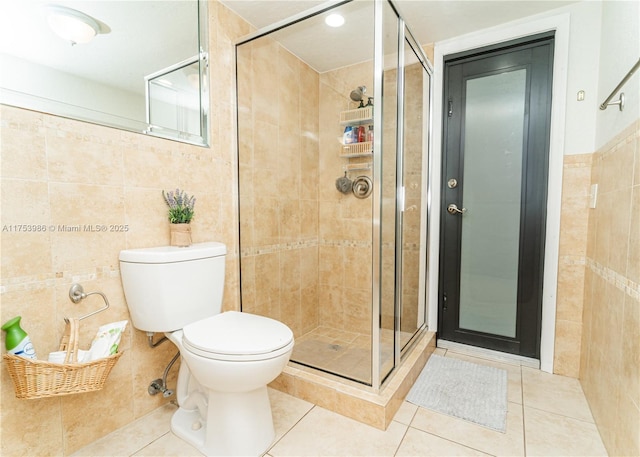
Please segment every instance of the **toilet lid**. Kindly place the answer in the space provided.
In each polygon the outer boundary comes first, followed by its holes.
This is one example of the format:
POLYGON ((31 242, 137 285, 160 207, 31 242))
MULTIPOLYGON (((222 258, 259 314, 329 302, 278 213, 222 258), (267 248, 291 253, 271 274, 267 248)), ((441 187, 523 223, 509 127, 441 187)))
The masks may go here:
POLYGON ((253 355, 266 354, 276 351, 290 344, 293 338, 293 332, 284 324, 271 318, 241 312, 229 311, 189 324, 183 328, 183 342, 187 345, 200 351, 208 353, 226 355, 253 355))

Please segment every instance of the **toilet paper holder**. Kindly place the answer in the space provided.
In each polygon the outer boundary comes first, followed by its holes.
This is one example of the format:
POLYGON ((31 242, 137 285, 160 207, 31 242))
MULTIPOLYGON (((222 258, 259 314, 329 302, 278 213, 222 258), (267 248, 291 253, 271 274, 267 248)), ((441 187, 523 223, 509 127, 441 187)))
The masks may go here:
MULTIPOLYGON (((83 288, 81 284, 76 283, 72 285, 69 291, 69 297, 72 302, 77 304, 84 299, 91 295, 100 295, 103 299, 105 303, 104 307, 92 312, 77 318, 78 320, 82 320, 92 316, 108 309, 110 305, 106 296, 104 293, 97 291, 95 292, 85 293, 83 288)), ((64 321, 68 323, 69 319, 65 316, 64 321)))

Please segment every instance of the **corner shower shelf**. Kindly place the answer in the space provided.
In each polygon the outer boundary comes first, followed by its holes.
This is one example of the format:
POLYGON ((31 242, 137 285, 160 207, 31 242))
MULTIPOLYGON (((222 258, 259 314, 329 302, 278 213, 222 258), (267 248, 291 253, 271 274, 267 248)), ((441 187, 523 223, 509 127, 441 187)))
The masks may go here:
POLYGON ((344 144, 341 146, 340 157, 345 158, 363 157, 372 155, 372 142, 362 142, 358 143, 344 144))
POLYGON ((345 111, 340 112, 340 125, 359 125, 368 124, 372 122, 373 118, 373 105, 368 107, 361 108, 345 111))

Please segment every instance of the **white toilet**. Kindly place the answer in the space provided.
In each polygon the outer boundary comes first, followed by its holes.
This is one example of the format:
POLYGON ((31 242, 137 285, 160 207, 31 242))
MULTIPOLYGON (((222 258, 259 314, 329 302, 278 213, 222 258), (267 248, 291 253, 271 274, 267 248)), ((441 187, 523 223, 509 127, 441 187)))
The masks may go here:
POLYGON ((161 247, 121 251, 119 256, 122 282, 133 326, 147 332, 164 332, 179 349, 182 357, 177 386, 177 399, 180 407, 172 418, 171 428, 174 433, 207 455, 261 455, 268 449, 275 436, 270 404, 266 386, 281 373, 288 361, 294 345, 293 333, 285 324, 269 318, 235 311, 221 313, 224 282, 226 245, 211 241, 186 247, 161 247))

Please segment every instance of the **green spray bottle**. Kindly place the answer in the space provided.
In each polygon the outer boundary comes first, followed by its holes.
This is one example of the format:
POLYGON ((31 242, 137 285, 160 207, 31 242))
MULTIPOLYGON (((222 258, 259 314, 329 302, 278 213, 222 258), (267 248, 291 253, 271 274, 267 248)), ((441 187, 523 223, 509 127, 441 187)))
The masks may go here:
POLYGON ((14 318, 6 322, 1 328, 6 332, 5 345, 8 353, 26 358, 37 359, 35 350, 31 341, 28 335, 20 326, 21 315, 14 318))

